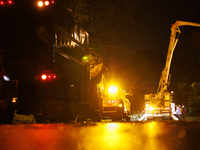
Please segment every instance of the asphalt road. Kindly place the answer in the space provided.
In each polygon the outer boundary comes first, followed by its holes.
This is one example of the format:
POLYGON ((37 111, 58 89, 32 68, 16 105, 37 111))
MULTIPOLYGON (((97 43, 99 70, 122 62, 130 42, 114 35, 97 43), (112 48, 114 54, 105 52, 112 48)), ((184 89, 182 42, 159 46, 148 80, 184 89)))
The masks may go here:
POLYGON ((113 122, 105 123, 91 123, 61 124, 32 124, 4 125, 0 125, 0 149, 3 150, 108 150, 167 150, 181 150, 185 149, 190 150, 196 150, 200 149, 200 123, 196 121, 196 122, 189 121, 185 122, 174 121, 172 122, 130 122, 122 123, 113 122))

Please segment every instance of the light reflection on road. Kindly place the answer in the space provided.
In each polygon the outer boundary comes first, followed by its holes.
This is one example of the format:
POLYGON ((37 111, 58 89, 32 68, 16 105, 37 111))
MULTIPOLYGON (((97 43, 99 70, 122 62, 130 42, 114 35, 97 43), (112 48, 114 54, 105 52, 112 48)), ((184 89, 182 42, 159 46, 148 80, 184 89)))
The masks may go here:
POLYGON ((127 150, 132 149, 160 149, 160 145, 164 145, 163 144, 159 142, 158 144, 156 141, 157 135, 159 135, 160 134, 156 123, 152 122, 153 123, 143 124, 137 124, 133 123, 131 124, 117 123, 113 123, 103 124, 102 126, 98 126, 94 128, 86 135, 84 137, 79 148, 83 148, 83 147, 90 150, 94 149, 97 147, 103 150, 104 149, 108 149, 110 150, 115 149, 119 150, 123 149, 127 150), (92 134, 98 135, 96 136, 92 136, 92 134))
POLYGON ((4 125, 0 125, 0 139, 1 149, 5 150, 9 149, 26 150, 108 150, 139 150, 144 149, 151 150, 180 149, 182 146, 191 149, 195 148, 196 149, 200 148, 198 145, 198 141, 196 141, 200 136, 200 127, 199 123, 190 125, 170 124, 164 123, 150 122, 148 123, 98 123, 94 125, 66 124, 47 124, 13 125, 8 126, 4 125), (191 146, 190 143, 194 143, 191 146))

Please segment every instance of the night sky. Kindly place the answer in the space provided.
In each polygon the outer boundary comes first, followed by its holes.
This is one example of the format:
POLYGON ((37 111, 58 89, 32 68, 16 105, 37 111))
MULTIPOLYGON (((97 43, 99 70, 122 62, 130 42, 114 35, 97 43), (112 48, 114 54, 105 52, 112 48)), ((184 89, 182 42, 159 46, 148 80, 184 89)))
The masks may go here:
MULTIPOLYGON (((200 2, 197 0, 172 0, 174 1, 168 0, 139 0, 138 3, 138 8, 136 9, 135 16, 135 22, 134 31, 132 32, 136 32, 136 37, 133 41, 134 45, 134 50, 138 51, 149 50, 162 51, 165 53, 167 53, 168 46, 170 33, 170 28, 172 24, 176 22, 176 20, 186 21, 191 22, 200 22, 200 2)), ((13 8, 16 6, 20 6, 24 8, 29 8, 28 6, 35 4, 33 0, 30 4, 24 0, 19 1, 15 0, 14 0, 14 4, 15 4, 13 8)), ((8 8, 6 11, 7 14, 1 10, 1 14, 1 15, 10 17, 9 10, 8 8)), ((31 9, 36 8, 35 12, 39 10, 36 9, 37 8, 31 7, 31 9)), ((3 8, 1 6, 0 9, 1 9, 3 8)), ((10 12, 13 13, 11 10, 10 12)))
POLYGON ((143 0, 139 2, 139 7, 137 12, 136 13, 136 31, 138 32, 139 36, 137 40, 135 42, 135 50, 150 50, 163 51, 167 53, 169 41, 171 25, 175 23, 177 19, 178 20, 192 22, 200 23, 200 1, 196 0, 147 0, 143 0))

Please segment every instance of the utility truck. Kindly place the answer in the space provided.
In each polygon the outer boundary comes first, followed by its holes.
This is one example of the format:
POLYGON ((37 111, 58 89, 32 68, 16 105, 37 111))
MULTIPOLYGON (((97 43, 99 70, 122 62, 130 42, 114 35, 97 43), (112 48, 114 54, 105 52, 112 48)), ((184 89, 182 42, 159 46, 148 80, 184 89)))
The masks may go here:
POLYGON ((103 113, 102 117, 105 118, 109 118, 113 120, 111 121, 119 121, 124 120, 129 121, 130 119, 130 117, 131 109, 129 100, 126 97, 126 95, 130 93, 126 93, 124 90, 123 91, 119 85, 109 81, 110 82, 105 82, 105 80, 106 79, 102 78, 102 82, 98 85, 101 87, 103 87, 103 92, 102 97, 103 95, 103 101, 102 105, 103 113), (104 84, 101 83, 103 82, 104 84))
POLYGON ((171 110, 171 106, 172 100, 171 102, 170 93, 167 91, 168 85, 169 87, 171 75, 169 73, 174 50, 177 44, 179 36, 181 32, 179 27, 182 26, 191 26, 200 27, 200 24, 196 23, 181 21, 177 21, 172 25, 171 30, 170 41, 169 43, 168 52, 164 69, 162 72, 161 77, 159 83, 158 89, 156 94, 149 94, 145 95, 145 103, 146 105, 145 110, 145 114, 143 118, 152 119, 159 118, 164 119, 168 119, 172 117, 171 110))
POLYGON ((89 118, 94 121, 99 120, 102 107, 97 93, 96 86, 101 80, 101 71, 103 62, 99 62, 101 57, 89 48, 89 33, 71 18, 69 11, 63 11, 61 3, 60 1, 56 3, 42 8, 35 8, 31 5, 27 5, 28 8, 19 6, 12 11, 16 13, 15 17, 11 16, 10 17, 8 22, 7 14, 13 14, 10 12, 5 14, 2 18, 2 22, 1 27, 7 32, 1 31, 1 39, 5 53, 6 58, 5 62, 7 70, 12 78, 18 80, 18 100, 16 110, 18 114, 33 114, 37 123, 42 122, 65 122, 89 119, 89 118), (93 70, 90 67, 94 59, 99 60, 92 66, 100 66, 98 70, 93 70), (10 24, 15 24, 15 28, 10 28, 10 24))

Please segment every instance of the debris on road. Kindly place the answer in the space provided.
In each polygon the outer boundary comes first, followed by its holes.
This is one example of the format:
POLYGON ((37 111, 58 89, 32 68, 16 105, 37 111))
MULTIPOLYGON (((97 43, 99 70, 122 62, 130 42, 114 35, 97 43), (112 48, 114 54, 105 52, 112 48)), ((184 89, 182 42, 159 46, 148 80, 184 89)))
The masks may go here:
POLYGON ((20 124, 33 123, 31 124, 36 123, 34 116, 35 115, 25 115, 17 114, 15 111, 13 119, 12 124, 20 124))

